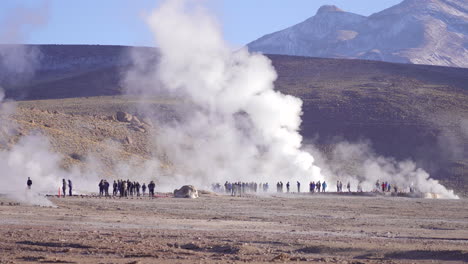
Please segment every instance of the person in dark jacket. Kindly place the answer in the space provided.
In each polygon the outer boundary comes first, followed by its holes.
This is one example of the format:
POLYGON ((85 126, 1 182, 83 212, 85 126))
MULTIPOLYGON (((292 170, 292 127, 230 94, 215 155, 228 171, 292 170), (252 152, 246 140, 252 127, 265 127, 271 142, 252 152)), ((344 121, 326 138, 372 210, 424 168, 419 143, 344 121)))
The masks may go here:
POLYGON ((149 192, 149 196, 152 197, 154 197, 155 184, 154 181, 151 181, 148 185, 149 192))
POLYGON ((66 195, 67 183, 65 179, 63 179, 62 182, 62 196, 65 197, 66 195))
POLYGON ((72 196, 72 182, 69 178, 68 180, 68 184, 69 192, 69 196, 72 196))
POLYGON ((98 183, 99 189, 99 195, 102 196, 104 195, 104 186, 105 188, 104 184, 104 180, 101 180, 99 184, 98 183))
POLYGON ((108 197, 109 195, 109 189, 110 185, 108 181, 106 180, 104 180, 104 188, 105 196, 108 197))
POLYGON ((31 189, 32 183, 32 179, 31 181, 30 177, 28 177, 27 184, 28 189, 31 189))

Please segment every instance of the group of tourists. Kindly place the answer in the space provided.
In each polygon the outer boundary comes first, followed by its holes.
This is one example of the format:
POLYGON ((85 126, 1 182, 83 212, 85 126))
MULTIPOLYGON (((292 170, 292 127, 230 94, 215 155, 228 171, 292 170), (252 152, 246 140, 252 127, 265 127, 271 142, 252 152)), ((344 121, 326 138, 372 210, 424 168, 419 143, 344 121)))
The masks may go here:
MULTIPOLYGON (((129 197, 137 196, 138 197, 147 195, 146 191, 148 190, 148 197, 154 197, 156 184, 152 180, 147 186, 145 183, 141 184, 138 182, 133 182, 129 180, 114 180, 112 186, 112 196, 129 197)), ((59 196, 65 197, 67 194, 68 189, 68 196, 73 196, 73 185, 71 180, 62 179, 62 185, 61 190, 59 187, 59 196)), ((98 183, 99 191, 99 196, 112 197, 109 193, 110 185, 108 181, 103 179, 98 183)), ((29 176, 26 183, 28 189, 31 189, 33 183, 29 176)))
MULTIPOLYGON (((386 181, 381 183, 379 180, 377 180, 374 191, 377 192, 381 191, 382 192, 392 192, 392 188, 395 193, 398 193, 398 186, 395 184, 393 184, 393 185, 386 181)), ((409 189, 412 194, 414 191, 414 187, 410 185, 409 189)))
POLYGON ((314 182, 313 180, 309 185, 309 192, 313 193, 316 192, 320 193, 321 192, 326 192, 326 190, 328 186, 325 180, 322 184, 320 181, 314 182))
MULTIPOLYGON (((337 183, 336 188, 337 186, 337 192, 343 192, 343 184, 342 182, 338 180, 337 183)), ((346 187, 349 193, 350 191, 351 193, 351 184, 348 180, 348 182, 346 186, 346 187)), ((362 192, 362 189, 361 190, 362 192)))
MULTIPOLYGON (((223 193, 224 192, 233 196, 240 196, 244 194, 263 192, 269 192, 269 183, 241 182, 230 182, 226 181, 223 187, 220 183, 212 184, 212 190, 219 193, 223 193)), ((311 193, 318 192, 326 192, 327 187, 327 183, 325 181, 321 182, 320 181, 314 182, 314 181, 309 184, 309 190, 311 193)), ((285 184, 281 181, 276 183, 276 189, 277 193, 281 193, 285 192, 288 193, 293 192, 290 182, 288 182, 285 184), (283 188, 286 187, 286 190, 283 188)), ((296 183, 298 193, 302 192, 301 191, 301 184, 298 180, 296 183)))
MULTIPOLYGON (((112 196, 127 197, 131 197, 136 196, 138 197, 147 195, 146 191, 148 190, 148 197, 154 197, 155 184, 152 180, 147 186, 145 183, 141 184, 137 181, 123 180, 114 180, 112 186, 112 196)), ((102 196, 110 197, 109 192, 110 183, 106 181, 108 180, 102 179, 98 185, 99 187, 99 195, 102 196)))
MULTIPOLYGON (((138 196, 136 197, 145 196, 154 197, 156 184, 152 180, 147 186, 145 183, 141 184, 137 181, 123 180, 114 180, 112 186, 112 196, 127 197, 138 196)), ((241 182, 230 182, 226 181, 224 186, 218 183, 212 185, 213 191, 221 193, 224 192, 233 196, 241 196, 244 194, 254 194, 258 192, 269 192, 269 183, 241 182)), ((393 192, 398 193, 399 190, 396 184, 391 184, 387 181, 381 182, 378 179, 375 185, 374 192, 393 192)), ((309 185, 309 193, 322 192, 326 192, 327 188, 327 183, 324 181, 312 181, 309 185)), ((73 185, 71 180, 62 179, 61 195, 59 189, 59 195, 66 196, 68 189, 68 195, 73 196, 73 185)), ((111 197, 109 190, 111 186, 107 180, 103 179, 99 182, 99 196, 111 197)), ((276 183, 277 190, 276 188, 277 193, 284 193, 284 186, 286 187, 286 193, 291 193, 291 185, 289 181, 285 185, 280 181, 276 183)), ((337 192, 343 192, 343 183, 339 180, 337 180, 336 187, 337 192)), ((298 180, 296 183, 297 189, 297 193, 301 193, 301 184, 298 180)), ((347 192, 351 192, 351 183, 349 180, 346 185, 347 192)), ((27 185, 28 189, 31 189, 32 181, 28 176, 27 185)), ((357 192, 363 192, 361 184, 360 182, 357 187, 357 192)), ((412 185, 408 188, 411 193, 415 192, 415 189, 412 185)))
MULTIPOLYGON (((252 193, 256 193, 260 191, 267 192, 269 188, 268 183, 242 182, 233 182, 233 183, 226 181, 224 185, 224 192, 233 196, 242 196, 243 194, 252 193)), ((213 185, 213 190, 216 192, 223 192, 223 188, 219 183, 213 185)))

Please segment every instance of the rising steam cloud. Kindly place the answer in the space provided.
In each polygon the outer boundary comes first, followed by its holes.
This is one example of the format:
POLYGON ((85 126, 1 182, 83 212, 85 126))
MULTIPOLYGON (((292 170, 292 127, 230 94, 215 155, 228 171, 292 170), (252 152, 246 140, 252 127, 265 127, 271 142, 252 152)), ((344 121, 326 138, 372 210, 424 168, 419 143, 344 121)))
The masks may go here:
MULTIPOLYGON (((198 8, 193 12, 188 12, 186 1, 166 1, 148 17, 148 23, 155 36, 161 55, 156 73, 132 79, 146 84, 148 79, 157 80, 158 85, 147 86, 146 94, 154 94, 152 89, 160 89, 160 85, 185 101, 180 119, 169 124, 159 124, 158 133, 154 137, 157 148, 163 151, 175 169, 175 178, 182 183, 192 183, 203 186, 222 181, 247 181, 272 182, 276 180, 300 180, 304 182, 323 179, 319 168, 313 165, 313 157, 308 153, 300 150, 302 138, 298 131, 301 123, 301 111, 302 103, 300 99, 274 91, 273 81, 278 77, 269 59, 259 54, 251 54, 245 49, 233 52, 223 39, 218 24, 202 9, 198 8)), ((173 179, 163 179, 164 184, 169 184, 173 179)))
MULTIPOLYGON (((115 165, 113 179, 124 178, 146 182, 157 178, 159 191, 169 191, 184 184, 193 184, 200 187, 209 187, 212 183, 230 181, 266 182, 273 184, 278 181, 299 181, 305 184, 311 181, 326 180, 331 188, 334 180, 352 181, 355 186, 362 182, 364 190, 370 190, 377 179, 390 182, 404 188, 412 184, 422 192, 435 192, 446 198, 457 198, 410 161, 400 162, 376 155, 368 145, 343 143, 337 146, 332 157, 326 158, 316 150, 305 151, 299 131, 301 123, 302 103, 300 99, 275 91, 273 84, 277 76, 270 60, 263 55, 250 53, 245 49, 233 51, 223 39, 219 25, 202 8, 188 9, 186 0, 166 1, 148 17, 148 23, 154 34, 160 53, 157 59, 146 56, 135 56, 135 67, 128 72, 124 81, 130 92, 140 92, 144 97, 140 109, 148 118, 152 118, 156 128, 150 134, 154 158, 137 165, 131 161, 115 165), (161 94, 177 97, 177 116, 170 121, 163 119, 146 103, 149 96, 161 96, 161 94), (145 67, 157 62, 157 67, 145 67)), ((82 192, 94 191, 99 178, 100 162, 89 155, 86 168, 65 170, 60 167, 62 157, 52 151, 47 139, 38 134, 23 136, 16 142, 10 142, 11 136, 17 134, 17 125, 11 120, 15 110, 15 102, 5 102, 0 90, 0 145, 0 193, 7 193, 17 200, 48 205, 46 201, 37 198, 39 193, 55 193, 62 179, 72 179, 82 192), (26 190, 26 177, 31 177, 34 182, 33 193, 26 190)))
MULTIPOLYGON (((153 138, 159 151, 163 151, 176 171, 160 180, 163 185, 190 183, 205 186, 215 182, 236 181, 276 182, 297 181, 304 183, 320 180, 334 181, 340 179, 353 182, 356 187, 360 182, 364 189, 371 190, 377 180, 390 182, 405 190, 411 185, 423 192, 437 193, 446 198, 457 197, 436 181, 429 179, 429 175, 410 161, 400 162, 376 155, 367 144, 342 143, 337 146, 332 159, 326 159, 318 152, 324 171, 315 165, 313 156, 308 152, 302 150, 302 138, 298 131, 301 123, 302 103, 300 99, 275 91, 273 83, 277 77, 269 59, 262 55, 249 53, 246 49, 233 51, 224 41, 218 24, 202 8, 187 10, 188 2, 179 0, 165 2, 148 17, 148 23, 154 34, 160 53, 159 64, 151 74, 147 70, 135 69, 129 73, 126 80, 129 87, 138 87, 138 91, 146 95, 154 95, 163 88, 179 98, 183 98, 178 119, 170 124, 159 122, 158 132, 153 138), (349 166, 342 165, 352 163, 360 169, 349 170, 349 166)), ((135 65, 147 65, 140 55, 135 61, 135 65)))

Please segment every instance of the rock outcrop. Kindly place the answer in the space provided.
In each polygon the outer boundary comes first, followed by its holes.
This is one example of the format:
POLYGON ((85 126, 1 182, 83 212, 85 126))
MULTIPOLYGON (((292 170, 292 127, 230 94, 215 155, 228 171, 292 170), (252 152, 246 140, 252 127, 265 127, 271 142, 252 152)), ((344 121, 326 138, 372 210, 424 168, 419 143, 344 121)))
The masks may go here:
POLYGON ((131 114, 124 112, 120 111, 116 113, 116 115, 117 121, 122 122, 131 122, 133 120, 133 116, 131 114))
POLYGON ((179 189, 174 190, 174 197, 177 198, 190 198, 194 199, 199 197, 198 191, 197 190, 194 186, 190 185, 186 185, 184 186, 183 186, 179 189))

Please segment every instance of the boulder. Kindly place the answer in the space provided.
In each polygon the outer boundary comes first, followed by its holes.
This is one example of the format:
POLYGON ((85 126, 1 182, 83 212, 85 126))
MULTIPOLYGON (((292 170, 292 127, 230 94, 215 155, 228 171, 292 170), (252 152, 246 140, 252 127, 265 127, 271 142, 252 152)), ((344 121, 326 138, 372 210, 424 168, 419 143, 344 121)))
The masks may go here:
POLYGON ((119 111, 118 113, 117 111, 116 117, 118 121, 123 122, 131 122, 133 118, 134 117, 130 114, 125 112, 119 111))
POLYGON ((190 185, 186 185, 184 186, 183 186, 179 189, 174 190, 174 197, 177 198, 190 198, 194 199, 199 197, 198 191, 197 190, 194 186, 190 185))
POLYGON ((135 126, 141 126, 142 124, 140 120, 135 116, 133 116, 131 120, 131 124, 135 126))

